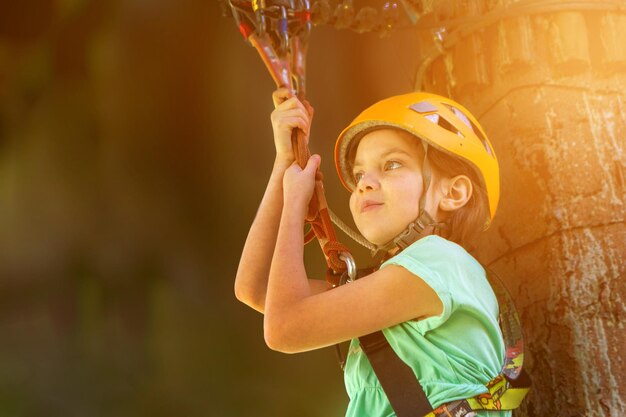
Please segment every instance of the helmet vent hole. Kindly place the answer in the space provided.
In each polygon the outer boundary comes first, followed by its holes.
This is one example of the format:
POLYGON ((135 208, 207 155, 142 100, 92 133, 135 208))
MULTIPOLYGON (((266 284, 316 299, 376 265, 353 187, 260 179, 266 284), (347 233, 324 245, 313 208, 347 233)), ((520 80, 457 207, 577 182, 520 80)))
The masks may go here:
POLYGON ((472 127, 471 122, 469 119, 462 111, 455 107, 451 105, 447 104, 444 105, 449 109, 468 127, 472 127))
POLYGON ((440 116, 437 114, 430 114, 423 116, 430 121, 435 124, 438 124, 440 116))
POLYGON ((494 152, 482 132, 462 111, 451 105, 445 104, 446 106, 469 127, 470 127, 480 140, 487 153, 492 157, 494 156, 494 152))
POLYGON ((446 130, 457 135, 462 138, 465 136, 458 129, 442 116, 438 114, 429 114, 423 116, 435 124, 436 124, 446 130))
POLYGON ((440 114, 438 122, 438 125, 443 128, 450 132, 455 134, 462 138, 465 136, 456 128, 456 127, 443 117, 440 114))
POLYGON ((494 157, 494 153, 489 143, 479 128, 472 123, 472 129, 473 129, 475 133, 481 141, 487 152, 491 157, 494 157))

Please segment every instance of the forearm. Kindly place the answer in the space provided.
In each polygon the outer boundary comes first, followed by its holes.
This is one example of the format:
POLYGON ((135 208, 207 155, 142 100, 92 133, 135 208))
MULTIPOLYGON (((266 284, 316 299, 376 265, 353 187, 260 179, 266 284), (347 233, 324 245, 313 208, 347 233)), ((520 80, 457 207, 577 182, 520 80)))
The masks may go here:
POLYGON ((273 348, 284 342, 284 337, 290 326, 289 320, 291 310, 298 307, 299 302, 312 294, 303 261, 303 207, 288 206, 289 208, 282 213, 277 239, 270 271, 265 307, 264 328, 266 343, 273 348))
POLYGON ((266 190, 250 230, 243 249, 235 281, 235 294, 239 300, 260 312, 264 312, 265 301, 269 274, 280 222, 283 204, 283 195, 282 182, 284 173, 290 162, 277 159, 274 164, 266 190))

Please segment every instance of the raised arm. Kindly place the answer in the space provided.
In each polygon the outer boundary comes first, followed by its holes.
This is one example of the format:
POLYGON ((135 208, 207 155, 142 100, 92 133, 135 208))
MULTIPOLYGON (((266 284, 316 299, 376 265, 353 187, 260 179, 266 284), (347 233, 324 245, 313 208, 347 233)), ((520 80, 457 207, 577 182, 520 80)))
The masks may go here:
POLYGON ((282 177, 286 168, 291 163, 276 160, 266 189, 257 213, 249 232, 242 252, 235 281, 235 294, 237 299, 263 314, 267 287, 267 279, 276 241, 278 226, 282 210, 282 177))
POLYGON ((308 283, 303 261, 302 241, 303 220, 309 199, 313 191, 316 169, 319 164, 319 156, 313 155, 303 171, 294 163, 283 174, 284 204, 271 267, 265 303, 264 334, 266 342, 270 348, 287 353, 293 353, 316 349, 364 335, 408 320, 419 319, 442 314, 443 304, 433 289, 423 280, 402 267, 391 265, 347 285, 329 291, 314 293, 308 283))
MULTIPOLYGON (((294 128, 300 128, 306 133, 307 141, 312 115, 312 109, 291 95, 287 89, 280 89, 274 92, 273 97, 275 108, 271 116, 276 150, 276 157, 266 190, 250 230, 243 249, 235 281, 235 295, 239 300, 260 312, 264 313, 268 279, 271 262, 274 252, 283 205, 283 177, 286 170, 294 162, 294 155, 291 146, 291 133, 294 128)), ((321 281, 311 281, 311 286, 316 293, 322 290, 327 286, 321 281)))

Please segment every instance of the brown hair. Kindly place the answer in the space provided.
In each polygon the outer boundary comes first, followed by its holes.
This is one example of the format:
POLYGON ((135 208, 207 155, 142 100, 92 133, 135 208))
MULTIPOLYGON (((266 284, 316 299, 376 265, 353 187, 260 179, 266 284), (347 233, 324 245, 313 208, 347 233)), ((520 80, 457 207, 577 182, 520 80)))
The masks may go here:
POLYGON ((442 231, 442 236, 462 246, 469 251, 475 248, 473 242, 486 227, 490 218, 489 214, 487 194, 484 184, 474 168, 464 161, 441 151, 430 146, 428 150, 428 160, 433 170, 445 176, 453 177, 459 175, 465 175, 471 180, 473 188, 472 195, 467 203, 459 209, 453 212, 446 221, 448 228, 442 231))

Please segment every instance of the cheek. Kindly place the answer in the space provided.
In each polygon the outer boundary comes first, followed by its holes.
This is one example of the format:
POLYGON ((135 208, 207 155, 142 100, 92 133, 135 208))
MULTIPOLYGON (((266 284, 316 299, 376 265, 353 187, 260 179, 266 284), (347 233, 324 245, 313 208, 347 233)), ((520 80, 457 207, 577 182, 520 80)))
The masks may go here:
POLYGON ((423 185, 421 182, 414 179, 408 179, 403 185, 401 189, 402 191, 398 193, 401 197, 399 200, 399 204, 407 211, 411 213, 419 211, 419 201, 421 197, 422 193, 423 185))
POLYGON ((419 199, 422 194, 422 189, 425 187, 418 177, 408 177, 401 180, 394 184, 395 192, 401 195, 405 198, 410 200, 415 199, 419 199))
POLYGON ((353 192, 350 197, 349 203, 349 207, 353 218, 355 217, 356 211, 356 201, 355 195, 353 192))

